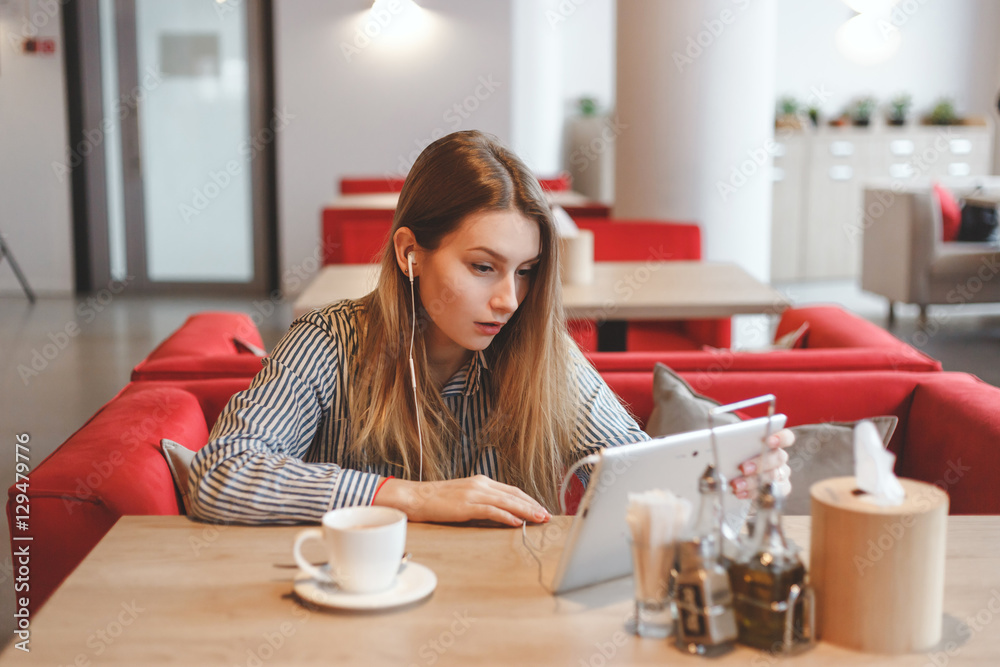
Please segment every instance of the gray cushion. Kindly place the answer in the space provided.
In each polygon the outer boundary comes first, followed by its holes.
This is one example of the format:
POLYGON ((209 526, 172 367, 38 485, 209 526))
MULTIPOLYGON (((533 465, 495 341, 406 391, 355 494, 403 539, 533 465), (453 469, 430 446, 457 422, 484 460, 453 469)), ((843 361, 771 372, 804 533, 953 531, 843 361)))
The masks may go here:
MULTIPOLYGON (((665 365, 657 363, 654 368, 653 395, 653 408, 645 428, 647 434, 653 437, 658 437, 701 429, 708 428, 708 413, 711 408, 721 404, 697 393, 684 380, 665 365)), ((721 414, 715 419, 718 425, 735 423, 741 420, 734 414, 721 414)))
POLYGON ((161 449, 169 467, 176 487, 182 502, 182 511, 187 514, 191 505, 190 498, 189 483, 191 463, 196 453, 184 446, 169 439, 161 439, 161 449))
MULTIPOLYGON (((854 453, 853 428, 857 422, 832 422, 828 423, 796 426, 790 429, 795 435, 795 443, 787 449, 791 474, 792 491, 785 501, 784 512, 790 515, 808 515, 812 512, 809 490, 813 483, 827 478, 854 475, 855 458, 854 453)), ((894 416, 879 416, 870 418, 882 437, 883 444, 887 445, 898 423, 898 418, 894 416)))

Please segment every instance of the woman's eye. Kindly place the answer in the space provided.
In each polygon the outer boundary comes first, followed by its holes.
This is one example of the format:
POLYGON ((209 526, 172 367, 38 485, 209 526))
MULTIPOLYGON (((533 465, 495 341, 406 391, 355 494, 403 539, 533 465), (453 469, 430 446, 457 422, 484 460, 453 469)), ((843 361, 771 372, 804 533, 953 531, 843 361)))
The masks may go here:
POLYGON ((471 265, 474 271, 480 273, 485 274, 491 271, 492 267, 487 264, 475 264, 475 263, 471 265))
POLYGON ((521 269, 517 272, 519 276, 524 277, 528 277, 534 273, 536 267, 533 266, 525 269, 521 269))

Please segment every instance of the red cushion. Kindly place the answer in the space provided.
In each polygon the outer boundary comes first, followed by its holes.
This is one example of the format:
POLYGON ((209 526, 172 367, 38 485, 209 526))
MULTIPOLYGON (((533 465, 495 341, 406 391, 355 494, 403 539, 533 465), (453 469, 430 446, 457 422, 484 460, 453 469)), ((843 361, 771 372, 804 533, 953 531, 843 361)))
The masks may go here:
POLYGON ((694 260, 701 259, 701 233, 698 224, 665 222, 642 220, 581 219, 575 221, 579 228, 594 232, 595 261, 694 260))
POLYGON ((132 370, 132 381, 141 381, 176 379, 191 379, 221 377, 251 377, 262 368, 260 359, 254 355, 243 353, 236 340, 242 340, 254 346, 263 348, 263 341, 252 317, 244 313, 222 312, 205 312, 190 316, 181 327, 160 344, 141 362, 132 370))
POLYGON ((907 348, 914 353, 921 354, 910 346, 880 327, 837 306, 813 306, 787 309, 783 312, 775 334, 776 339, 799 328, 804 323, 809 323, 809 328, 805 343, 806 348, 869 347, 888 348, 903 351, 907 348))
POLYGON ((386 193, 400 192, 405 179, 401 177, 387 176, 381 177, 374 176, 370 177, 344 177, 340 179, 339 187, 340 193, 345 195, 352 194, 363 194, 386 193))
POLYGON ((368 263, 382 246, 391 228, 394 211, 379 209, 359 209, 325 208, 322 213, 322 223, 321 236, 323 261, 323 265, 347 263, 368 263), (355 239, 359 234, 361 239, 355 239))
POLYGON ((572 189, 572 176, 566 172, 562 172, 556 176, 544 178, 539 176, 538 181, 543 190, 550 191, 567 191, 572 189))
POLYGON ((958 236, 961 224, 961 211, 958 203, 950 191, 945 188, 938 183, 934 183, 933 188, 938 200, 941 209, 942 221, 942 240, 945 242, 955 241, 958 236))
POLYGON ((681 321, 664 321, 642 322, 636 321, 627 323, 626 338, 626 350, 631 351, 667 351, 698 350, 702 347, 701 343, 688 336, 681 321))
POLYGON ((592 320, 567 320, 567 328, 571 336, 583 352, 596 352, 598 345, 598 339, 596 322, 592 320))

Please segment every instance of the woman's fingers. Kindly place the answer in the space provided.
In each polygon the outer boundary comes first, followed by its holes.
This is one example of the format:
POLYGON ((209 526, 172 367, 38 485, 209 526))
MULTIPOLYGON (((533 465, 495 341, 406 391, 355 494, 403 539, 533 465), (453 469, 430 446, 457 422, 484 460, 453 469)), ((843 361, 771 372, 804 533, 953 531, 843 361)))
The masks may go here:
MULTIPOLYGON (((785 463, 768 470, 763 473, 765 480, 771 481, 776 483, 776 490, 781 495, 787 495, 791 488, 790 482, 791 468, 785 463)), ((759 484, 757 475, 752 475, 733 479, 732 486, 735 495, 739 498, 744 499, 749 498, 758 488, 759 484)))
POLYGON ((767 443, 771 449, 786 448, 793 444, 795 439, 794 433, 788 429, 784 429, 769 436, 767 443))
POLYGON ((504 484, 483 476, 486 488, 494 494, 490 498, 490 503, 505 510, 513 515, 520 517, 525 520, 539 522, 548 520, 551 516, 545 508, 522 490, 514 486, 504 484))
POLYGON ((546 522, 552 517, 543 506, 516 487, 500 483, 486 477, 480 475, 460 479, 431 482, 420 482, 393 480, 386 482, 376 500, 380 504, 387 504, 405 510, 411 521, 448 522, 462 522, 482 519, 518 526, 525 521, 546 522))
POLYGON ((740 465, 740 469, 744 476, 748 476, 756 474, 761 471, 765 472, 785 464, 788 459, 788 455, 785 450, 780 448, 771 450, 765 454, 755 457, 744 462, 740 465))

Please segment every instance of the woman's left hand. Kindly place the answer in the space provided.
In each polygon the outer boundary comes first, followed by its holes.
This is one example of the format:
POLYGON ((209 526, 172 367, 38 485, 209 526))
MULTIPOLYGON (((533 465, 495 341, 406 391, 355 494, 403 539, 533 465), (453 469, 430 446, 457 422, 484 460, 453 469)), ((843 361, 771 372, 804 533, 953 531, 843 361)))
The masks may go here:
POLYGON ((791 491, 791 485, 789 480, 791 471, 787 464, 788 455, 785 449, 794 443, 794 434, 787 428, 770 436, 767 442, 770 451, 765 454, 749 459, 740 465, 742 475, 730 481, 730 485, 737 498, 745 499, 751 497, 758 485, 758 472, 763 471, 764 480, 771 480, 775 482, 779 494, 786 495, 791 491))

